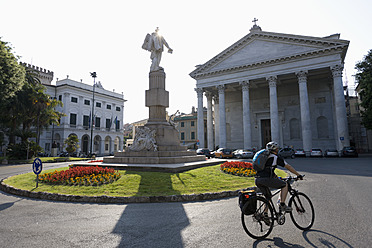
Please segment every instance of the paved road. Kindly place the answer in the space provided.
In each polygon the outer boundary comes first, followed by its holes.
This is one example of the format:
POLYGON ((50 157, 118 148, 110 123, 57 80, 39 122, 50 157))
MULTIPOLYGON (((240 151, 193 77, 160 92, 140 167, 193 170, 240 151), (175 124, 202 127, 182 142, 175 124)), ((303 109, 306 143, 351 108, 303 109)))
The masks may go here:
POLYGON ((0 247, 94 247, 370 247, 372 242, 371 234, 372 213, 371 215, 372 197, 369 191, 372 187, 372 156, 354 159, 338 158, 316 159, 289 159, 288 162, 306 175, 306 180, 299 182, 297 188, 309 195, 313 201, 316 212, 316 221, 311 231, 303 232, 295 228, 288 217, 284 226, 276 226, 267 240, 255 241, 245 234, 240 222, 240 214, 236 197, 232 198, 212 201, 183 203, 125 204, 88 204, 34 200, 10 195, 0 192, 0 247))

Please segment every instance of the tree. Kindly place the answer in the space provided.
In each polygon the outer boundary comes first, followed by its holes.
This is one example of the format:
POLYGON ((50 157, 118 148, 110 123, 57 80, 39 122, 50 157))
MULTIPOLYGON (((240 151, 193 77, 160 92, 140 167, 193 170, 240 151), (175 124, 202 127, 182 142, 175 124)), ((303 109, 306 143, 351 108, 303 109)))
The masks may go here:
POLYGON ((46 93, 46 88, 42 85, 34 72, 26 68, 25 81, 21 90, 16 93, 13 97, 9 99, 5 105, 7 110, 4 114, 4 118, 3 122, 6 127, 8 127, 7 133, 10 139, 10 143, 13 144, 15 136, 20 137, 22 142, 24 142, 29 138, 36 137, 36 143, 39 144, 40 133, 42 129, 47 127, 52 124, 56 124, 59 125, 59 119, 65 115, 54 108, 63 103, 51 98, 46 93), (33 127, 36 127, 36 134, 33 130, 33 127))
POLYGON ((25 75, 25 71, 24 67, 19 64, 16 58, 11 51, 12 50, 8 43, 0 40, 0 96, 1 102, 10 98, 15 95, 16 92, 20 90, 24 82, 25 75))
POLYGON ((66 150, 69 154, 71 157, 71 154, 75 152, 79 146, 79 144, 78 146, 79 141, 78 137, 75 135, 70 135, 64 142, 64 143, 66 146, 66 150))
POLYGON ((10 103, 9 102, 23 86, 25 77, 25 68, 18 63, 17 58, 13 54, 10 47, 7 42, 3 42, 0 38, 0 130, 7 131, 8 127, 6 123, 9 122, 8 115, 9 107, 10 103))
POLYGON ((361 112, 362 120, 362 124, 368 129, 372 129, 372 48, 365 57, 363 61, 357 63, 355 67, 358 71, 356 75, 355 75, 357 83, 359 83, 360 92, 359 93, 361 101, 360 106, 362 107, 361 112))

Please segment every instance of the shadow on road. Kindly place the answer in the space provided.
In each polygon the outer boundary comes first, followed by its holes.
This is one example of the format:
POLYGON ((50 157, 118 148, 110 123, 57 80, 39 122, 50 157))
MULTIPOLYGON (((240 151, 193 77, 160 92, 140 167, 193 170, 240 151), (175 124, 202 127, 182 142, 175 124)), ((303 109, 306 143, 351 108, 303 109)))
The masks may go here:
MULTIPOLYGON (((181 233, 183 229, 190 224, 189 220, 183 207, 182 203, 175 202, 166 204, 162 203, 132 204, 128 204, 112 232, 121 236, 121 241, 119 247, 184 247, 181 233)), ((150 187, 157 187, 157 182, 153 181, 153 179, 145 173, 137 173, 141 175, 141 180, 137 195, 143 195, 150 187)), ((176 195, 180 193, 172 188, 170 173, 165 179, 170 190, 176 195)))
POLYGON ((296 248, 313 247, 317 248, 322 247, 339 247, 352 248, 352 246, 348 243, 342 239, 332 234, 323 231, 317 230, 311 230, 303 232, 304 243, 300 244, 294 244, 287 242, 285 242, 282 238, 278 237, 274 237, 273 239, 269 239, 257 240, 254 242, 253 247, 269 247, 292 248, 296 248))

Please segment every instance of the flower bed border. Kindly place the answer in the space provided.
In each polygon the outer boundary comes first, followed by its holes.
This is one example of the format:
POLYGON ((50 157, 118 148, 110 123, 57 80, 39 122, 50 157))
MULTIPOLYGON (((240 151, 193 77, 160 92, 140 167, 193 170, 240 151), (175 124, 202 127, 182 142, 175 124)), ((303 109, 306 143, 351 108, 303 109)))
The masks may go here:
POLYGON ((5 178, 0 181, 0 189, 4 192, 24 197, 46 200, 57 201, 73 202, 92 203, 107 203, 116 204, 139 203, 151 203, 174 202, 186 202, 199 201, 212 200, 237 196, 240 190, 209 193, 182 195, 156 196, 142 196, 120 197, 114 197, 105 195, 99 196, 89 196, 69 195, 53 193, 43 192, 36 192, 25 190, 18 189, 8 185, 3 182, 6 178, 5 178))

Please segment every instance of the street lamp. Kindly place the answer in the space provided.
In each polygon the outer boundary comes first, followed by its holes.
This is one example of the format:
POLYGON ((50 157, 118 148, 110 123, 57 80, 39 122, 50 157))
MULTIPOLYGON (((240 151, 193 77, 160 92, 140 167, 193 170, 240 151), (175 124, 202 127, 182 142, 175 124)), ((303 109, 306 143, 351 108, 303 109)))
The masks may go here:
POLYGON ((90 74, 92 78, 93 76, 94 81, 93 88, 93 99, 92 106, 91 123, 91 130, 90 147, 90 154, 92 157, 93 151, 93 128, 94 124, 93 126, 94 121, 93 123, 94 113, 94 105, 95 89, 95 79, 97 76, 96 72, 91 72, 90 74))

